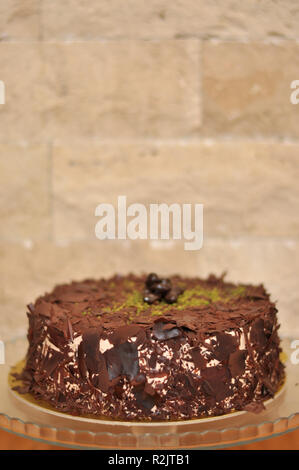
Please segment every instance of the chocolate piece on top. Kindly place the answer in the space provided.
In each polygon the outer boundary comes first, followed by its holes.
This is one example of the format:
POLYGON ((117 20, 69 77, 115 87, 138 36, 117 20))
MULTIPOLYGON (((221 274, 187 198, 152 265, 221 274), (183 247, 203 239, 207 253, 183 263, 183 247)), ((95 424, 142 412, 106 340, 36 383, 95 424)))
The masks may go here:
POLYGON ((183 294, 183 287, 173 286, 171 280, 166 278, 159 278, 156 273, 152 273, 147 276, 145 284, 146 288, 145 288, 143 296, 143 300, 151 305, 157 301, 164 300, 168 303, 173 303, 177 301, 179 295, 183 294))

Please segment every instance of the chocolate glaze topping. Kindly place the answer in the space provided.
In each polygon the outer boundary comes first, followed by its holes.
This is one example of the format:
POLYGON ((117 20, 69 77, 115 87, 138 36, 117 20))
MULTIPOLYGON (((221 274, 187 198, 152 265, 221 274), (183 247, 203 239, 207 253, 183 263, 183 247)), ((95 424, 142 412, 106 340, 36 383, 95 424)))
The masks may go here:
POLYGON ((29 345, 25 367, 20 377, 23 385, 17 388, 20 393, 29 393, 52 404, 56 408, 72 414, 89 414, 127 420, 158 420, 185 419, 223 414, 233 410, 245 409, 256 412, 263 409, 263 402, 274 395, 284 379, 284 368, 279 358, 280 351, 276 308, 262 285, 234 285, 212 275, 207 280, 174 276, 163 280, 154 274, 137 276, 131 274, 124 276, 116 275, 109 279, 89 280, 56 286, 52 292, 44 295, 28 306, 29 329, 28 334, 29 345), (150 303, 145 298, 145 294, 158 294, 150 303), (165 296, 176 291, 170 302, 165 296))

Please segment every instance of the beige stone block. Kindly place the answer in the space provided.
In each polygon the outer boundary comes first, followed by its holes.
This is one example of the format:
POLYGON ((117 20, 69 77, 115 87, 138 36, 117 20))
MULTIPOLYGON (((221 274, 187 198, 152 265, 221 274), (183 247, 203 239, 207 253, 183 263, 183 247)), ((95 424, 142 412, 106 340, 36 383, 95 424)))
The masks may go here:
POLYGON ((208 2, 204 0, 174 0, 167 2, 161 0, 143 1, 128 0, 124 2, 120 0, 65 0, 43 0, 43 30, 46 38, 55 40, 79 38, 88 39, 126 37, 133 38, 165 38, 193 36, 204 38, 235 39, 298 38, 298 22, 299 14, 296 1, 290 0, 277 2, 272 0, 252 0, 248 2, 241 2, 237 0, 216 1, 208 2))
POLYGON ((47 44, 43 45, 45 76, 43 93, 44 117, 48 136, 61 138, 88 137, 99 137, 110 138, 145 136, 181 136, 188 135, 198 130, 200 122, 199 85, 199 44, 197 40, 167 41, 130 41, 89 42, 58 44, 47 44))
POLYGON ((203 130, 206 135, 228 135, 283 137, 298 137, 299 133, 298 119, 299 113, 299 106, 291 103, 290 98, 292 92, 291 83, 298 77, 299 57, 299 47, 297 43, 289 42, 283 42, 278 44, 246 43, 242 44, 230 43, 205 43, 203 50, 203 130))
POLYGON ((42 94, 42 67, 40 46, 37 42, 19 43, 0 42, 0 79, 5 83, 5 104, 0 105, 0 140, 13 140, 40 139, 43 127, 42 114, 43 105, 42 94))
POLYGON ((277 305, 281 327, 281 334, 299 339, 298 305, 299 301, 298 284, 299 252, 298 240, 286 239, 257 239, 249 238, 227 240, 215 239, 208 239, 197 255, 198 261, 198 271, 200 276, 205 276, 212 272, 219 274, 227 270, 227 281, 258 284, 263 283, 270 294, 272 299, 277 305))
POLYGON ((48 239, 50 235, 50 174, 49 150, 46 145, 21 143, 20 144, 6 143, 0 143, 0 152, 1 156, 0 161, 0 211, 1 225, 0 236, 1 240, 13 241, 20 240, 30 244, 30 240, 48 239))
POLYGON ((0 3, 0 39, 5 40, 37 40, 40 36, 41 33, 40 28, 40 0, 2 0, 0 3))
POLYGON ((148 211, 149 203, 204 203, 204 236, 234 237, 251 235, 260 236, 299 236, 299 221, 297 216, 299 201, 299 187, 298 144, 275 144, 239 142, 232 143, 226 142, 212 144, 208 141, 188 143, 108 143, 76 141, 71 144, 57 143, 53 149, 53 185, 54 235, 57 240, 93 239, 95 235, 95 225, 98 219, 95 215, 95 209, 98 204, 105 203, 116 205, 118 196, 123 195, 127 196, 127 205, 137 202, 145 205, 148 211))

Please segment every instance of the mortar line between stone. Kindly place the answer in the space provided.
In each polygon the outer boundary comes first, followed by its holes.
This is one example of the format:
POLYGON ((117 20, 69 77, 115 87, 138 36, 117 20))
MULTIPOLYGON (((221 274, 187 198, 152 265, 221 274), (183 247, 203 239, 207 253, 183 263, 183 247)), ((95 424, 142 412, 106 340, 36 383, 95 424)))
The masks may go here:
POLYGON ((8 37, 2 37, 0 40, 1 43, 22 44, 38 43, 49 44, 56 44, 97 43, 129 41, 142 42, 160 42, 198 40, 204 43, 217 44, 252 44, 275 45, 279 45, 289 43, 299 44, 299 37, 271 38, 263 38, 265 39, 258 38, 240 37, 232 38, 208 37, 197 35, 187 35, 179 37, 174 36, 164 37, 129 37, 125 36, 105 37, 96 37, 87 39, 74 37, 70 38, 50 39, 44 39, 43 16, 42 14, 40 20, 41 26, 38 39, 25 39, 27 38, 11 39, 8 37))
POLYGON ((203 89, 203 72, 204 74, 203 65, 203 43, 200 39, 199 43, 198 58, 198 92, 199 96, 198 103, 199 112, 199 116, 200 130, 204 125, 204 110, 203 89))

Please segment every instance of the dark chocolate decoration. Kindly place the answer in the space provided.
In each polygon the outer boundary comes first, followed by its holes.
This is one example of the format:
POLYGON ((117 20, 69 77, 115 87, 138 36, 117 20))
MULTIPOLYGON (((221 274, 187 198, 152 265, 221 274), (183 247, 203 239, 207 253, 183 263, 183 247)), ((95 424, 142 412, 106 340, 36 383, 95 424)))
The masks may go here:
POLYGON ((152 285, 160 282, 160 280, 157 275, 158 274, 152 273, 151 273, 147 276, 145 284, 146 284, 146 288, 151 289, 152 285))
POLYGON ((267 390, 270 395, 273 396, 275 394, 276 388, 275 386, 268 377, 264 376, 263 378, 262 376, 262 382, 264 386, 267 390))
POLYGON ((146 376, 144 374, 140 373, 139 373, 131 380, 131 384, 134 386, 138 386, 144 384, 146 384, 146 376))
POLYGON ((42 366, 48 375, 51 376, 54 370, 56 369, 63 359, 63 354, 54 350, 49 351, 51 352, 48 351, 43 361, 42 366))
POLYGON ((138 352, 135 344, 127 342, 123 343, 116 347, 120 358, 122 363, 123 373, 129 377, 129 379, 133 379, 139 372, 138 352))
POLYGON ((134 337, 138 337, 139 343, 145 338, 144 330, 138 325, 130 324, 132 325, 127 325, 119 327, 109 338, 109 340, 112 344, 117 345, 126 342, 129 338, 134 337))
POLYGON ((107 350, 104 354, 106 361, 109 379, 110 380, 112 380, 121 375, 123 371, 122 361, 121 360, 119 352, 115 346, 114 348, 107 350))
POLYGON ((204 382, 203 383, 203 387, 207 394, 215 397, 217 402, 222 400, 227 397, 232 395, 232 390, 229 384, 229 376, 226 368, 221 368, 217 367, 211 367, 204 369, 202 374, 204 382))
POLYGON ((81 342, 78 348, 78 368, 82 379, 86 379, 87 377, 87 368, 85 360, 84 349, 83 342, 81 342))
POLYGON ((153 408, 156 403, 155 395, 147 393, 144 389, 141 389, 137 387, 136 388, 134 392, 137 404, 143 409, 149 411, 153 408))
POLYGON ((154 386, 150 385, 147 381, 144 387, 144 392, 149 395, 151 396, 155 396, 156 392, 156 390, 152 387, 154 386))
POLYGON ((71 342, 73 341, 73 330, 72 325, 69 318, 66 319, 67 323, 67 327, 68 337, 71 342))
POLYGON ((130 379, 128 380, 133 380, 139 373, 139 369, 138 354, 135 342, 133 343, 126 342, 117 345, 113 348, 108 350, 104 353, 106 360, 109 378, 111 380, 121 375, 125 375, 130 379))
POLYGON ((64 328, 60 329, 53 325, 48 325, 47 327, 47 331, 49 338, 50 342, 54 344, 58 349, 63 350, 65 346, 65 341, 64 328))
POLYGON ((163 279, 159 282, 155 283, 152 284, 150 289, 155 293, 159 295, 163 296, 168 293, 171 289, 171 283, 169 279, 163 279))
POLYGON ((156 301, 165 300, 166 302, 171 304, 177 301, 179 295, 183 294, 183 289, 177 286, 173 286, 171 280, 166 278, 160 278, 154 273, 152 273, 147 276, 145 284, 146 286, 143 293, 143 300, 148 303, 151 304, 155 303, 156 301))
POLYGON ((107 392, 108 388, 108 383, 109 379, 105 360, 99 349, 100 334, 97 330, 93 329, 88 329, 83 335, 82 341, 83 357, 87 370, 89 374, 89 379, 95 388, 100 388, 103 392, 107 392))
POLYGON ((233 409, 260 412, 263 408, 263 402, 276 393, 284 378, 284 367, 279 358, 280 344, 278 333, 277 310, 263 286, 235 285, 213 275, 206 279, 172 276, 164 280, 152 272, 149 276, 115 275, 109 279, 87 280, 56 286, 53 291, 38 298, 35 303, 28 305, 28 349, 25 368, 18 377, 22 381, 17 391, 30 394, 51 404, 56 409, 76 415, 93 415, 113 419, 146 421, 187 419, 221 415, 233 409), (188 293, 178 301, 178 297, 183 291, 188 293), (142 302, 141 294, 148 297, 148 301, 142 302))
POLYGON ((215 336, 216 336, 216 342, 213 341, 212 343, 214 347, 215 357, 220 361, 226 360, 230 354, 234 352, 235 351, 237 347, 237 343, 236 339, 232 335, 221 332, 217 332, 215 336))
POLYGON ((35 311, 34 305, 31 303, 27 305, 27 307, 30 313, 33 314, 34 314, 34 309, 35 311))
POLYGON ((164 296, 165 301, 170 304, 175 303, 180 295, 183 293, 183 289, 179 287, 172 287, 164 296))
MULTIPOLYGON (((30 383, 23 380, 23 383, 24 384, 13 387, 13 390, 15 390, 21 394, 26 394, 30 392, 31 390, 31 388, 30 383)), ((19 377, 18 378, 19 380, 19 377)))
POLYGON ((201 369, 205 367, 207 362, 206 357, 202 355, 201 348, 198 346, 194 347, 190 350, 190 352, 191 356, 195 366, 196 367, 199 369, 201 369))
POLYGON ((97 373, 99 369, 99 356, 100 358, 99 344, 100 336, 97 330, 93 329, 88 329, 83 335, 82 341, 83 347, 83 351, 86 365, 88 370, 92 373, 97 373))
POLYGON ((160 300, 160 295, 152 292, 147 289, 145 289, 143 296, 143 300, 149 304, 152 304, 157 301, 160 300))
POLYGON ((64 396, 62 392, 59 392, 58 397, 57 399, 59 403, 63 403, 67 401, 66 400, 65 394, 64 396))
MULTIPOLYGON (((42 300, 39 303, 38 307, 39 311, 40 314, 48 318, 52 317, 51 316, 52 306, 50 302, 46 302, 42 300)), ((28 306, 29 309, 32 309, 32 303, 30 307, 28 306)))

